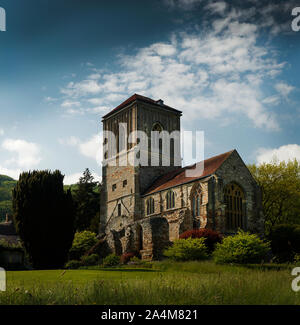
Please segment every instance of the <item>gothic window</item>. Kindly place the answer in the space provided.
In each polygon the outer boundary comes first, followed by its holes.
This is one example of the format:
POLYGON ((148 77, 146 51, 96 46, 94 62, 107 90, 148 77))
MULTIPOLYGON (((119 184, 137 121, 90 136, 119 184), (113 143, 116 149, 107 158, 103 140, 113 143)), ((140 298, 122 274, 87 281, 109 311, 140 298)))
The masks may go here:
POLYGON ((147 215, 153 214, 154 212, 154 200, 151 196, 147 201, 146 203, 147 215))
POLYGON ((243 229, 245 228, 244 221, 244 216, 245 218, 244 212, 245 196, 243 190, 236 184, 232 183, 227 185, 224 191, 224 197, 226 206, 225 213, 226 223, 226 227, 227 231, 235 231, 239 229, 239 228, 243 229))
POLYGON ((121 216, 121 204, 118 204, 118 216, 121 216))
POLYGON ((125 127, 124 124, 125 123, 120 123, 119 126, 119 136, 118 140, 119 146, 119 152, 121 152, 126 149, 126 132, 127 132, 125 127))
POLYGON ((199 194, 198 192, 193 196, 192 201, 192 212, 194 217, 200 216, 200 208, 203 203, 203 196, 201 192, 199 194))
POLYGON ((166 196, 166 207, 167 209, 171 209, 175 207, 175 193, 172 190, 168 191, 168 192, 166 196))
POLYGON ((152 131, 158 131, 159 133, 162 132, 163 128, 161 124, 158 122, 154 124, 152 128, 152 131))

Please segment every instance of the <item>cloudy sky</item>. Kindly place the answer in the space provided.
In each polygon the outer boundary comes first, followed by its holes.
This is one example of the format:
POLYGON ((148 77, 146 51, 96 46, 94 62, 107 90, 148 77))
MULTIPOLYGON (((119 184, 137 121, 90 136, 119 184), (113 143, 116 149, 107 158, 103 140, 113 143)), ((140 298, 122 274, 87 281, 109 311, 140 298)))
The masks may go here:
POLYGON ((236 148, 246 163, 258 163, 271 160, 275 154, 281 160, 296 157, 300 162, 300 104, 299 72, 300 33, 292 30, 292 9, 297 6, 297 1, 259 1, 251 0, 237 1, 177 0, 112 0, 108 1, 92 0, 0 0, 0 6, 6 10, 7 32, 0 32, 0 173, 17 178, 21 171, 32 169, 59 169, 66 175, 65 183, 75 183, 85 168, 89 167, 96 177, 101 178, 101 117, 134 93, 157 99, 163 99, 166 104, 183 111, 182 126, 184 130, 203 130, 205 134, 205 156, 209 157, 236 148))

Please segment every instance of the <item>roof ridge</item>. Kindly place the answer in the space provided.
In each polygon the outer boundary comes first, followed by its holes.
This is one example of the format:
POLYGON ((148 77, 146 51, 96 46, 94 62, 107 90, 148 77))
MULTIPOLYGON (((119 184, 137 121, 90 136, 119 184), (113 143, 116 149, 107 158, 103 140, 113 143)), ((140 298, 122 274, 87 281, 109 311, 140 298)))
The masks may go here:
POLYGON ((227 152, 205 159, 200 162, 204 162, 204 169, 201 175, 186 177, 184 174, 186 169, 189 169, 196 165, 198 162, 184 167, 180 167, 173 171, 167 173, 156 179, 151 185, 144 193, 144 195, 149 194, 175 186, 179 185, 205 177, 209 176, 217 171, 225 161, 236 149, 234 149, 227 152), (176 182, 175 178, 179 178, 177 182, 176 182))

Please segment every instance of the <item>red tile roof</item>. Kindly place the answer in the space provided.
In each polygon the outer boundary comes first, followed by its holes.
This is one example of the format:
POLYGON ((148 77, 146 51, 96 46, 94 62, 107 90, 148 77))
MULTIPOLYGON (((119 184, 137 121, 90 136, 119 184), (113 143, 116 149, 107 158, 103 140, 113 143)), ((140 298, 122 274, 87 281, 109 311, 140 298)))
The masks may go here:
POLYGON ((195 174, 193 177, 187 177, 184 172, 188 169, 195 169, 195 173, 196 173, 195 164, 182 168, 178 168, 177 170, 170 172, 162 176, 155 181, 146 191, 143 195, 146 195, 163 190, 189 182, 212 175, 233 152, 235 150, 231 150, 231 151, 212 157, 208 159, 204 160, 204 169, 202 174, 195 174))
POLYGON ((182 113, 182 112, 178 110, 164 104, 159 104, 158 102, 160 101, 156 101, 152 99, 138 94, 134 94, 126 100, 112 110, 110 112, 103 116, 104 119, 108 117, 112 114, 118 111, 137 100, 139 100, 148 103, 174 111, 178 113, 182 113))

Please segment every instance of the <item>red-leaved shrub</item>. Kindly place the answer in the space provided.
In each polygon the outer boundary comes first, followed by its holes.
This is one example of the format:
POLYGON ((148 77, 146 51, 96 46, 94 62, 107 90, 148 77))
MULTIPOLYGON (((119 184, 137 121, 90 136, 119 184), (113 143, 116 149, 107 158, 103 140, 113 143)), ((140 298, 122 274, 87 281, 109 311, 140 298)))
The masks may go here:
POLYGON ((121 263, 123 264, 127 264, 130 260, 131 258, 136 256, 136 254, 132 252, 130 252, 122 254, 121 259, 121 263))
POLYGON ((222 235, 218 232, 210 229, 206 229, 202 228, 204 229, 197 229, 189 230, 183 233, 179 236, 180 239, 195 238, 206 238, 205 243, 210 253, 211 252, 212 252, 216 243, 221 243, 222 241, 222 235))

